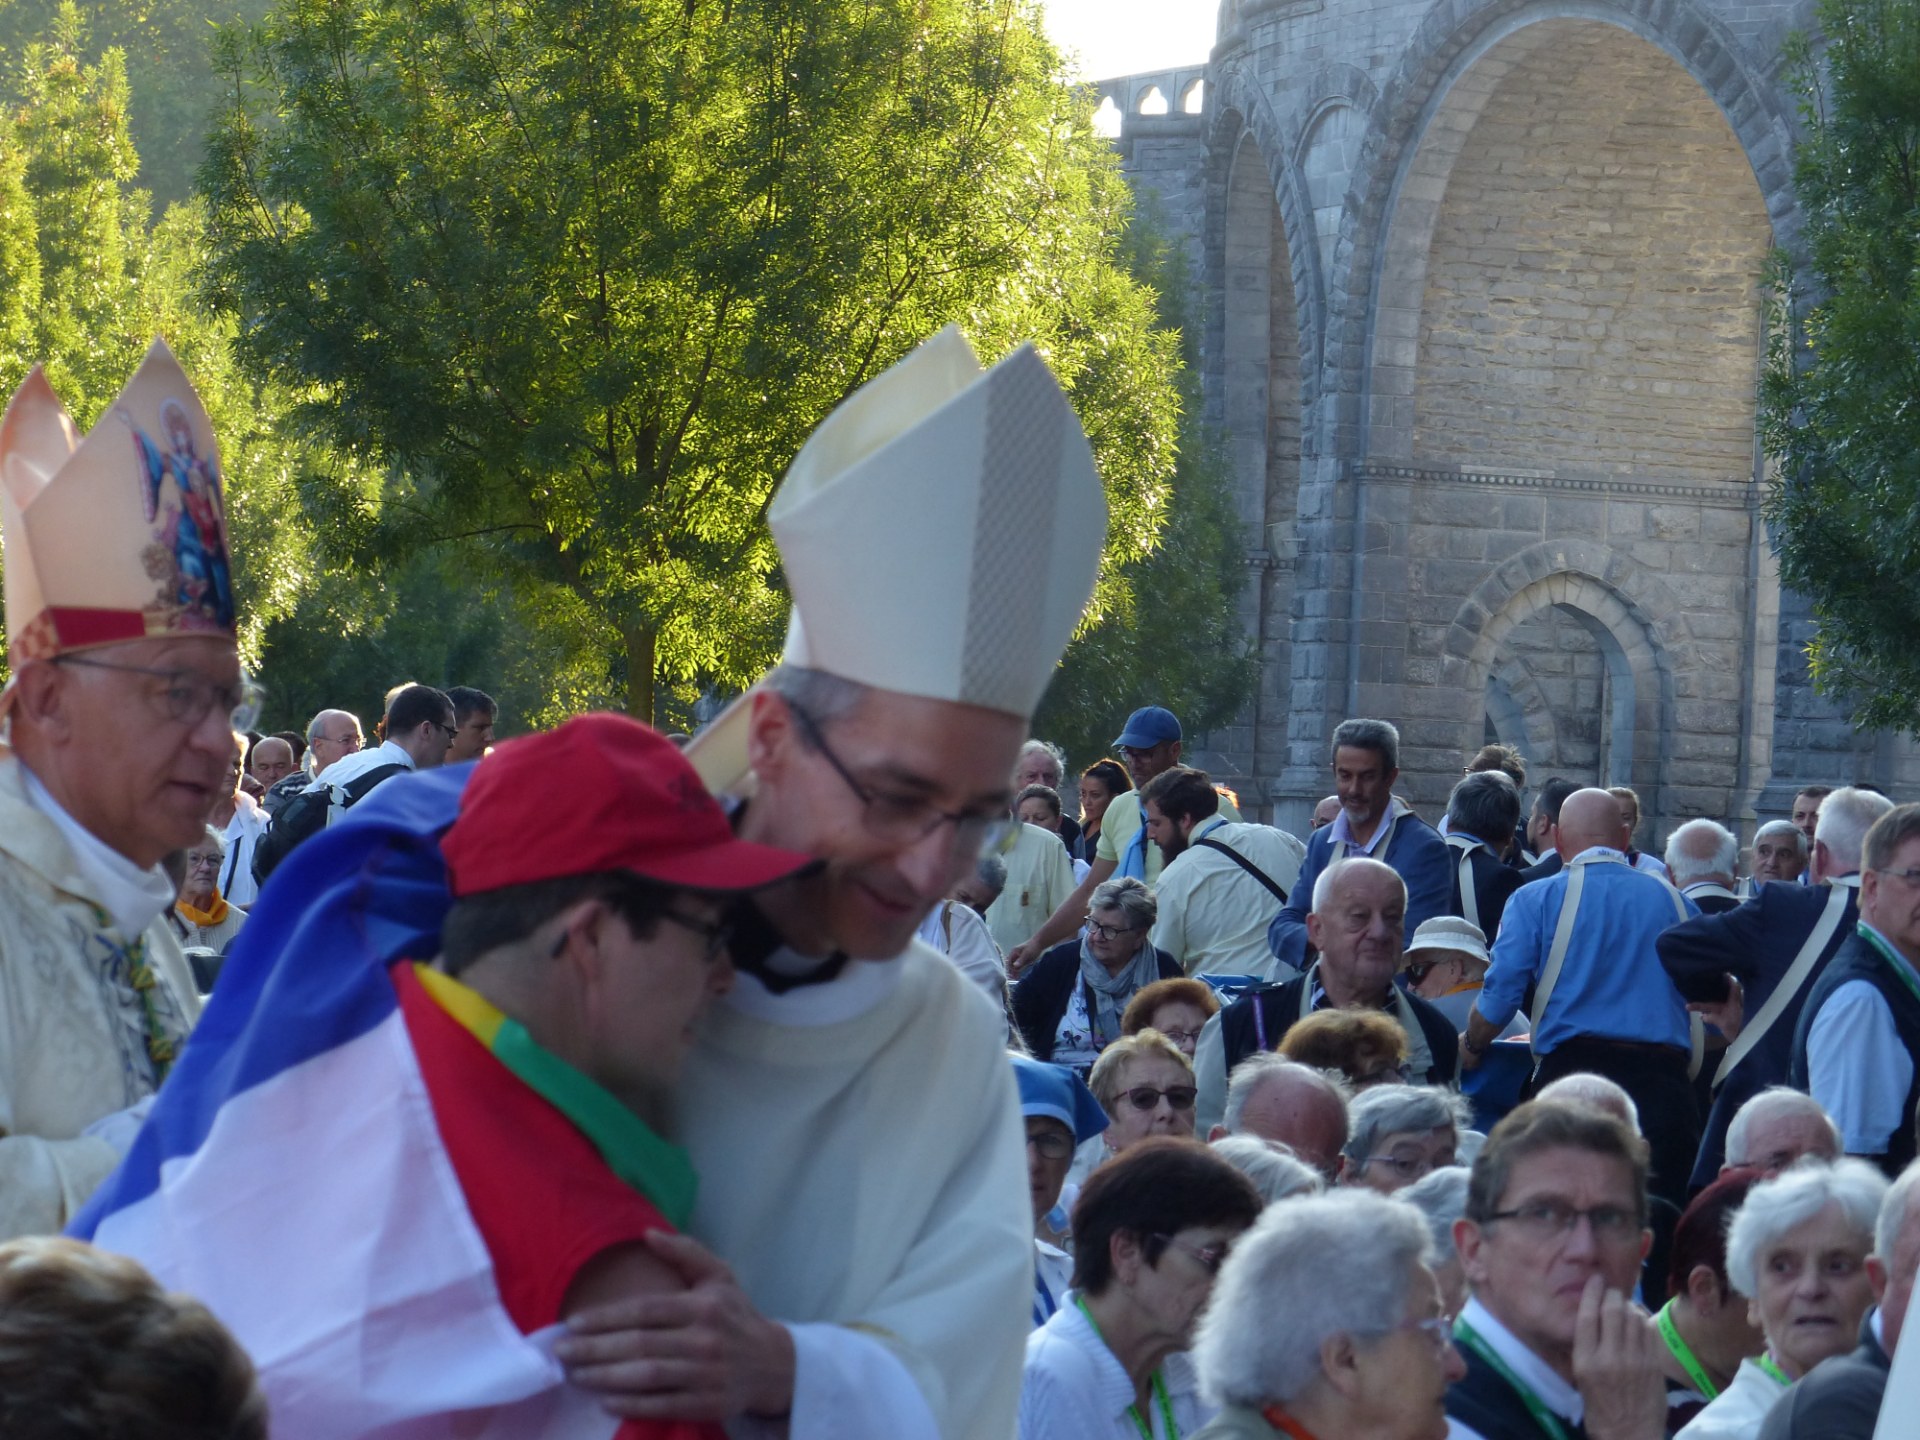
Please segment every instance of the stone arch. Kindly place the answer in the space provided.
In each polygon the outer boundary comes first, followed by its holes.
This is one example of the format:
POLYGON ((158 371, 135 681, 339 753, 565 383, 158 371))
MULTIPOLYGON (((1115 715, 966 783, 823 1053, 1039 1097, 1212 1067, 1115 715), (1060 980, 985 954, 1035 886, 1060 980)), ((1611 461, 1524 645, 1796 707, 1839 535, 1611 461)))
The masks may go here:
POLYGON ((1406 203, 1438 205, 1445 184, 1417 173, 1416 161, 1438 126, 1471 125, 1472 89, 1455 96, 1456 86, 1497 49, 1543 21, 1590 21, 1621 29, 1659 48, 1694 80, 1721 112, 1751 166, 1776 241, 1793 249, 1799 229, 1791 185, 1791 119, 1784 98, 1757 73, 1725 25, 1693 0, 1467 0, 1430 10, 1374 109, 1345 213, 1329 292, 1328 335, 1355 343, 1329 344, 1322 391, 1331 401, 1319 414, 1319 442, 1339 453, 1357 454, 1365 447, 1368 428, 1411 424, 1410 397, 1373 390, 1374 351, 1384 349, 1406 359, 1418 336, 1394 332, 1394 320, 1377 309, 1389 269, 1390 221, 1406 203))
POLYGON ((1445 673, 1464 701, 1458 745, 1464 754, 1480 739, 1487 685, 1503 664, 1503 643, 1517 626, 1552 606, 1576 617, 1598 642, 1607 667, 1611 705, 1599 777, 1607 784, 1631 784, 1640 794, 1645 815, 1657 824, 1667 819, 1668 761, 1687 675, 1699 672, 1702 657, 1674 596, 1660 578, 1608 547, 1589 541, 1548 541, 1526 548, 1491 571, 1461 605, 1448 632, 1444 656, 1445 673))
POLYGON ((1489 672, 1486 687, 1486 710, 1499 741, 1518 747, 1531 772, 1539 772, 1556 763, 1561 752, 1557 717, 1536 676, 1518 657, 1494 665, 1489 672))
POLYGON ((1202 76, 1189 81, 1179 95, 1177 108, 1179 113, 1196 115, 1204 112, 1206 92, 1206 78, 1202 76))

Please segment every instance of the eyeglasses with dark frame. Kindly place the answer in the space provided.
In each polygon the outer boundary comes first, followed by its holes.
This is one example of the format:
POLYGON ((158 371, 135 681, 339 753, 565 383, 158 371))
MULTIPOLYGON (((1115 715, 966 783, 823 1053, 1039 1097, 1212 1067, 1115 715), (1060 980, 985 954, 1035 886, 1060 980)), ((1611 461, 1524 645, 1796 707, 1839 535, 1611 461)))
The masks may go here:
POLYGON ((1231 1244, 1227 1242, 1205 1247, 1199 1246, 1170 1235, 1157 1234, 1152 1237, 1170 1248, 1179 1250, 1197 1263, 1212 1276, 1217 1276, 1231 1252, 1231 1244))
POLYGON ((786 706, 803 730, 809 744, 825 758, 833 770, 864 807, 865 826, 877 837, 908 845, 925 838, 944 825, 953 825, 956 846, 966 846, 984 854, 997 850, 1017 833, 1002 804, 988 811, 946 812, 925 801, 873 792, 854 775, 828 743, 817 720, 789 699, 786 706))
POLYGON ((1126 1099, 1135 1109, 1143 1112, 1155 1109, 1163 1097, 1174 1111, 1183 1111, 1193 1108, 1198 1091, 1195 1086, 1176 1085, 1162 1089, 1150 1086, 1136 1086, 1120 1092, 1120 1098, 1126 1099))
POLYGON ((223 710, 232 729, 244 731, 254 728, 264 693, 257 683, 243 675, 238 685, 222 685, 192 671, 141 666, 113 662, 86 655, 60 655, 52 658, 55 664, 140 675, 167 681, 164 690, 147 692, 150 700, 157 701, 162 712, 170 722, 195 724, 217 710, 223 710))
POLYGON ((1617 1206, 1575 1207, 1555 1199, 1541 1199, 1512 1209, 1490 1213, 1488 1222, 1510 1222, 1525 1235, 1537 1241, 1559 1240, 1569 1235, 1582 1218, 1587 1221, 1597 1241, 1606 1244, 1622 1244, 1639 1238, 1645 1224, 1637 1212, 1617 1206))
POLYGON ((1095 921, 1089 920, 1086 927, 1090 937, 1103 941, 1111 941, 1122 935, 1138 932, 1141 927, 1131 926, 1111 926, 1095 921))
POLYGON ((659 912, 661 917, 703 938, 706 944, 703 960, 710 965, 726 950, 733 936, 734 928, 733 922, 728 917, 711 923, 670 909, 664 908, 659 912))
POLYGON ((1029 1133, 1026 1137, 1027 1145, 1038 1152, 1043 1158, 1056 1161, 1067 1159, 1073 1155, 1076 1147, 1072 1136, 1056 1131, 1044 1131, 1037 1133, 1029 1133))

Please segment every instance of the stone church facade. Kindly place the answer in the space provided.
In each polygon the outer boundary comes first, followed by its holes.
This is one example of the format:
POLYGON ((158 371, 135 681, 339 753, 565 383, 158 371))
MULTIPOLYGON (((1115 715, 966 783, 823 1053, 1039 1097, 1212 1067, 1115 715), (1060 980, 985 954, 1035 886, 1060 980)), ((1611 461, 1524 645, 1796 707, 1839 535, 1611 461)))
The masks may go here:
POLYGON ((1249 545, 1244 620, 1261 668, 1250 710, 1187 748, 1263 813, 1304 834, 1309 807, 1329 790, 1328 739, 1339 719, 1360 714, 1396 720, 1403 734, 1402 791, 1434 819, 1467 754, 1494 738, 1520 746, 1533 776, 1634 786, 1644 802, 1643 846, 1697 814, 1720 818, 1749 838, 1754 821, 1784 815, 1799 783, 1869 780, 1911 797, 1920 765, 1909 742, 1858 731, 1810 688, 1804 651, 1812 627, 1803 601, 1781 590, 1759 507, 1765 465, 1755 439, 1755 392, 1765 344, 1764 281, 1771 253, 1799 242, 1791 169, 1794 102, 1784 86, 1782 40, 1813 20, 1805 0, 1226 0, 1207 66, 1099 82, 1101 105, 1119 111, 1122 160, 1144 205, 1185 241, 1199 285, 1206 416, 1229 446, 1249 545))

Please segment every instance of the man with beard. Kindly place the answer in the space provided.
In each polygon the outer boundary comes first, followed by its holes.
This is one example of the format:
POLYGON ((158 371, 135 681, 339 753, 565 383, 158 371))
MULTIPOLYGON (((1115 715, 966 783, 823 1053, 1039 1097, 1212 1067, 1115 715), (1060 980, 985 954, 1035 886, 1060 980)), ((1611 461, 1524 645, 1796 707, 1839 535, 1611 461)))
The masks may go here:
POLYGON ((1164 858, 1156 895, 1159 910, 1151 942, 1181 963, 1186 973, 1268 975, 1272 959, 1266 944, 1266 927, 1297 881, 1304 847, 1292 836, 1271 826, 1230 822, 1219 814, 1220 798, 1205 771, 1177 765, 1156 776, 1140 791, 1148 836, 1164 858))

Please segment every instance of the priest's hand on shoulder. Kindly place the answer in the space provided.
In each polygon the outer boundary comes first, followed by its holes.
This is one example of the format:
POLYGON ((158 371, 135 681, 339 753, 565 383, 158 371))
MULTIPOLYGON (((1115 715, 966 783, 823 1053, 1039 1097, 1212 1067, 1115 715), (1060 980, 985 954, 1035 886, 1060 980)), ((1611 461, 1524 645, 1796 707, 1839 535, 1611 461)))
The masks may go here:
POLYGON ((636 1419, 725 1422, 744 1414, 776 1419, 791 1410, 795 1370, 794 1344, 787 1327, 759 1315, 723 1261, 688 1236, 662 1231, 647 1235, 641 1260, 651 1262, 650 1275, 670 1277, 670 1284, 643 1283, 644 1294, 626 1293, 600 1304, 599 1294, 588 1294, 581 1309, 568 1308, 568 1334, 557 1342, 554 1350, 572 1382, 599 1395, 610 1414, 636 1419))
POLYGON ((1584 1406, 1584 1428, 1589 1440, 1661 1440, 1666 1433, 1667 1404, 1656 1331, 1650 1317, 1628 1297, 1607 1288, 1602 1276, 1590 1276, 1581 1300, 1576 1326, 1573 1360, 1574 1378, 1584 1406))

